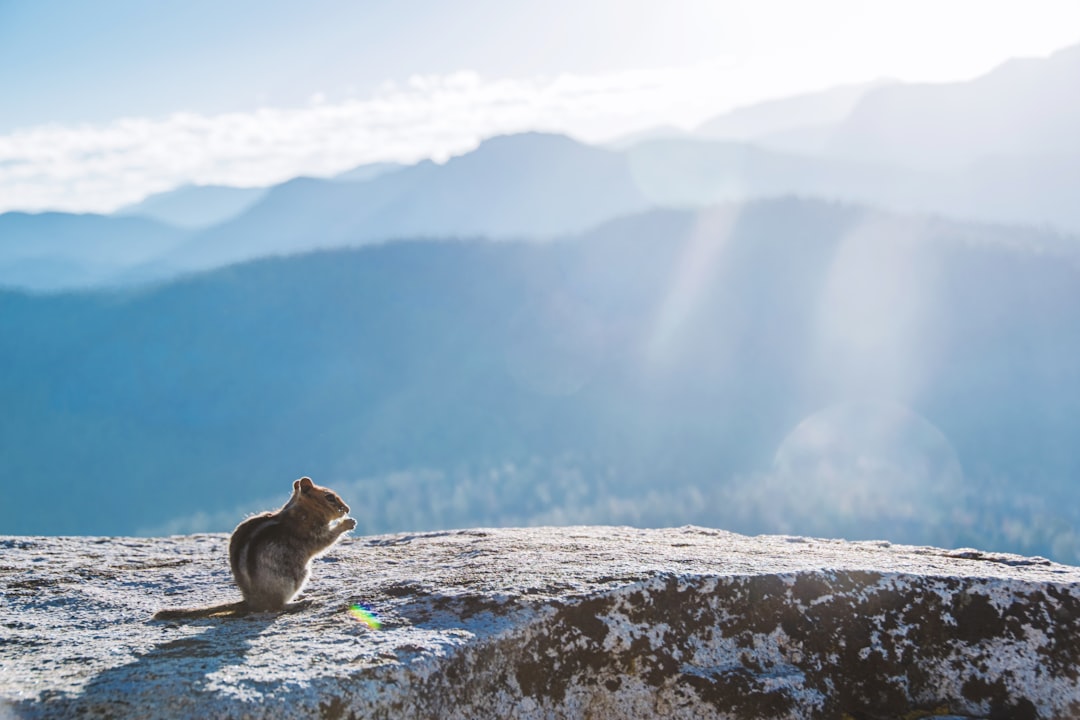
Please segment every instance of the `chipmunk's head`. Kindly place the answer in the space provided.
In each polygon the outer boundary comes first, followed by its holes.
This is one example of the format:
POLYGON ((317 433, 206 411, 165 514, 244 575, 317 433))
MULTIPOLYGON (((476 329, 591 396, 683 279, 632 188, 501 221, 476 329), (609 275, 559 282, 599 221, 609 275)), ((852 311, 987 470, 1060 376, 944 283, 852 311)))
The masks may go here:
POLYGON ((293 482, 293 495, 290 503, 301 503, 307 508, 325 516, 328 522, 337 518, 343 517, 349 513, 350 509, 336 492, 330 489, 316 485, 307 477, 303 477, 293 482))

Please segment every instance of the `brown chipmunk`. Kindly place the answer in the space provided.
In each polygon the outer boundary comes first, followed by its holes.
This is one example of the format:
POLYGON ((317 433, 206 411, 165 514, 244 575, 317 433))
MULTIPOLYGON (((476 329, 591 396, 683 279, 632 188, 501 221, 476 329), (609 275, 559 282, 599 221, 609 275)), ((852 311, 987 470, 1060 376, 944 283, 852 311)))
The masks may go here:
POLYGON ((288 502, 276 512, 266 512, 249 518, 240 523, 231 535, 229 549, 232 574, 244 597, 242 601, 214 606, 186 609, 164 609, 154 614, 154 619, 165 620, 226 615, 239 616, 250 612, 293 611, 307 607, 310 601, 294 603, 288 602, 299 593, 308 579, 311 560, 334 544, 346 532, 356 527, 356 520, 345 517, 351 510, 333 490, 315 485, 307 476, 293 482, 293 492, 288 502))

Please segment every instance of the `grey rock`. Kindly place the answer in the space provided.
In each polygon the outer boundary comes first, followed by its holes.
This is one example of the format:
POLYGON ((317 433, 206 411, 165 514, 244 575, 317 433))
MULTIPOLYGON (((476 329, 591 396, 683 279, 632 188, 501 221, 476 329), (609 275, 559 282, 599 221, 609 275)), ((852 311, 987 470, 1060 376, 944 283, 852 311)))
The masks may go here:
POLYGON ((578 527, 461 531, 348 539, 317 561, 306 594, 315 604, 301 613, 181 622, 153 622, 150 615, 163 606, 212 604, 239 598, 228 572, 224 534, 160 538, 0 537, 0 718, 122 718, 803 718, 974 717, 1067 718, 1080 716, 1080 569, 1044 560, 980 552, 776 536, 751 537, 691 527, 665 530, 578 527), (378 630, 356 619, 348 608, 359 603, 375 609, 383 625, 378 630))

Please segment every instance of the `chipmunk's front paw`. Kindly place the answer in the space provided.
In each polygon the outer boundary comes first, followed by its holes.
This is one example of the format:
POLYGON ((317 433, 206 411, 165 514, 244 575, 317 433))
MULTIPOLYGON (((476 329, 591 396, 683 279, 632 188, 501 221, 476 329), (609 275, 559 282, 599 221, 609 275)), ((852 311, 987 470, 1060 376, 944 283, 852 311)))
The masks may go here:
POLYGON ((340 521, 339 526, 341 532, 351 531, 351 530, 355 529, 357 524, 355 519, 348 517, 340 521))

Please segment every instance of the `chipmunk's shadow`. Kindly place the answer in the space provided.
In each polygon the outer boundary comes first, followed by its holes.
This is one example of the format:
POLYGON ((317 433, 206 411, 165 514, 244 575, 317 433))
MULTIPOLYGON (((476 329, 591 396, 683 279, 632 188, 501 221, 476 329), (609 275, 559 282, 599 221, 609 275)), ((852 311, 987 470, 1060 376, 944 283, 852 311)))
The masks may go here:
POLYGON ((281 615, 258 614, 239 618, 207 618, 180 623, 168 622, 153 623, 163 628, 163 641, 131 662, 108 669, 91 679, 77 697, 66 698, 74 707, 97 712, 117 710, 119 716, 131 716, 139 712, 138 703, 152 702, 154 698, 146 698, 140 690, 147 687, 147 679, 171 678, 172 687, 164 690, 155 713, 163 717, 169 715, 169 701, 181 698, 186 706, 197 704, 199 695, 215 693, 215 683, 236 684, 226 673, 217 674, 230 667, 242 665, 256 638, 268 630, 281 615), (203 627, 202 633, 180 635, 175 630, 177 625, 203 627))

